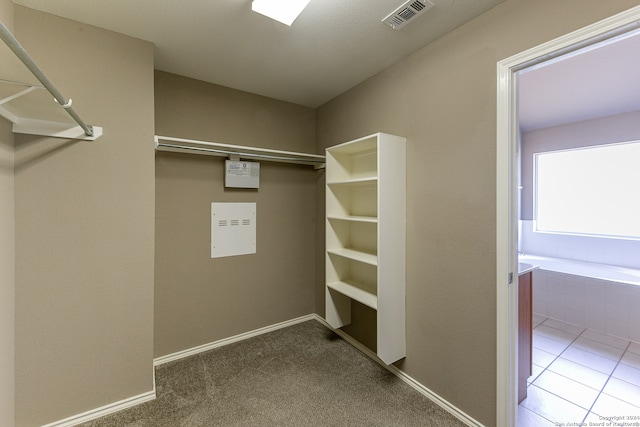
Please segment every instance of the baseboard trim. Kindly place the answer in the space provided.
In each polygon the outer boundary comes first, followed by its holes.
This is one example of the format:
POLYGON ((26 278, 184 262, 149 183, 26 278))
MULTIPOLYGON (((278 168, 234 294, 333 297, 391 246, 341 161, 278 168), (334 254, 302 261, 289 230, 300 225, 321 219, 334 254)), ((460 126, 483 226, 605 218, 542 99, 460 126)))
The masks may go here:
POLYGON ((154 387, 152 391, 135 396, 110 404, 76 415, 48 424, 41 426, 42 427, 68 427, 75 426, 125 409, 156 399, 155 380, 155 374, 154 376, 154 387))
POLYGON ((154 359, 154 367, 188 357, 230 344, 290 326, 307 321, 316 319, 317 315, 313 314, 303 316, 275 324, 226 338, 206 344, 163 356, 154 359))
POLYGON ((333 331, 350 344, 388 370, 417 391, 426 397, 470 427, 485 427, 485 426, 425 386, 395 366, 385 364, 375 353, 341 330, 332 328, 323 318, 316 314, 313 314, 315 319, 333 331))
MULTIPOLYGON (((178 360, 233 343, 310 320, 315 320, 333 331, 350 344, 370 358, 391 372, 404 382, 470 427, 485 427, 485 426, 422 384, 393 365, 387 365, 372 351, 341 330, 332 328, 322 317, 314 313, 265 327, 178 352, 157 358, 153 362, 154 368, 163 364, 178 360)), ((102 417, 155 399, 156 395, 155 368, 154 370, 152 391, 135 396, 58 421, 40 427, 70 427, 102 417)))

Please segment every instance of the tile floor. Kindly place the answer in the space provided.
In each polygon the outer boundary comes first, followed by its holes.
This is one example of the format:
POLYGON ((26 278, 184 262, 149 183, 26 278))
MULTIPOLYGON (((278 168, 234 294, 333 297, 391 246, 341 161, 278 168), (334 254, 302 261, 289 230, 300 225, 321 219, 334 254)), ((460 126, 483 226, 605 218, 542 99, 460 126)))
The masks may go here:
POLYGON ((528 396, 518 407, 518 427, 537 427, 571 425, 602 426, 640 426, 640 343, 632 342, 555 320, 533 315, 533 375, 529 378, 528 396), (611 417, 610 421, 603 417, 611 417))

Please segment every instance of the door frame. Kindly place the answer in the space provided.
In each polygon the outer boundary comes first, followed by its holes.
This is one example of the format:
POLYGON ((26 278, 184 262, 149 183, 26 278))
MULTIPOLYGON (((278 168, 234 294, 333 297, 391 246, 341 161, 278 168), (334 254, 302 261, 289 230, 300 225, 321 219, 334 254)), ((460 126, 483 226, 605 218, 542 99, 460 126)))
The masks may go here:
POLYGON ((517 241, 517 200, 518 192, 516 180, 516 156, 518 133, 517 94, 517 72, 538 64, 555 59, 583 48, 594 45, 630 31, 640 28, 640 5, 553 40, 512 56, 497 63, 497 110, 496 231, 497 339, 497 392, 496 397, 497 413, 496 426, 501 427, 517 426, 517 241))

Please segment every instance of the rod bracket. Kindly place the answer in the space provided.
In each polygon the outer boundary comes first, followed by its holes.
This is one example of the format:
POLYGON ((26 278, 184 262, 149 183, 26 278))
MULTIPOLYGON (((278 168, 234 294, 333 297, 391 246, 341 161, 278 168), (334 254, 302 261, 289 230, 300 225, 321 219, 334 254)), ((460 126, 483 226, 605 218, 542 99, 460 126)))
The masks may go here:
POLYGON ((72 101, 71 97, 67 102, 63 104, 61 103, 54 97, 54 101, 62 107, 66 109, 70 108, 72 105, 72 101))

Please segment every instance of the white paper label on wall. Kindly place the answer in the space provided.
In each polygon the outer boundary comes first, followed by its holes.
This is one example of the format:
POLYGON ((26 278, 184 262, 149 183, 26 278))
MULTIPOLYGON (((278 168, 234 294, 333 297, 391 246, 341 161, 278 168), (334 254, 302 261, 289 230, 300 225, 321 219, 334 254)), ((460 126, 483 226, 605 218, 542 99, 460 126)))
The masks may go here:
POLYGON ((215 258, 256 253, 256 203, 211 203, 211 258, 215 258))
POLYGON ((225 187, 242 188, 259 188, 259 180, 260 164, 256 162, 238 161, 232 160, 225 160, 225 187))

